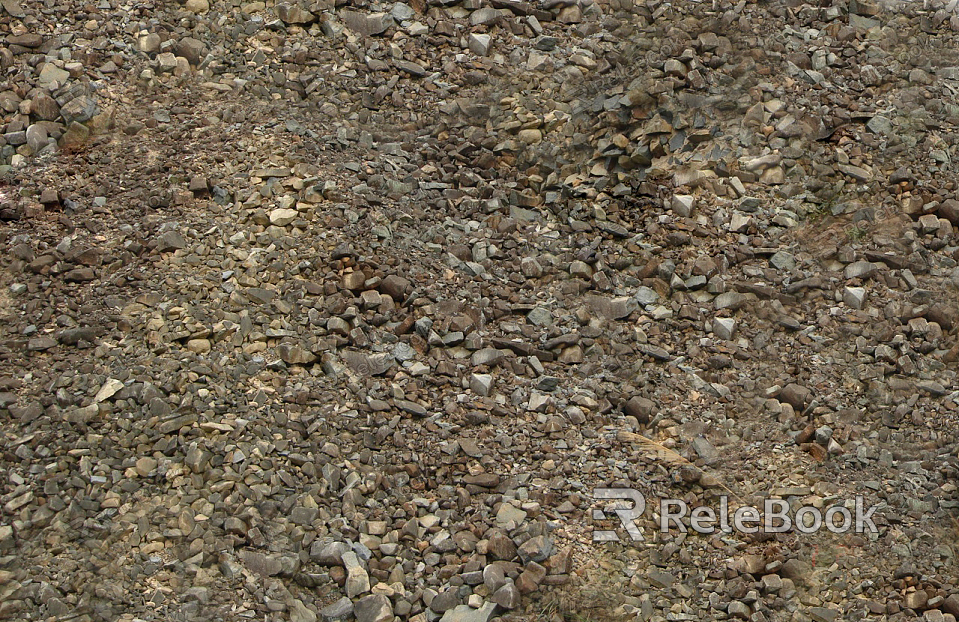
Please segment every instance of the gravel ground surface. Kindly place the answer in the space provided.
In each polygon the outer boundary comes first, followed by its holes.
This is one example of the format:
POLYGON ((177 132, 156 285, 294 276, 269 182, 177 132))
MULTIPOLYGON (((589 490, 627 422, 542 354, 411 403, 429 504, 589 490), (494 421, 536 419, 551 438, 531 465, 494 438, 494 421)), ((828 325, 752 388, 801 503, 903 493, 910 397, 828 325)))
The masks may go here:
POLYGON ((959 241, 959 17, 954 2, 565 0, 253 1, 0 0, 0 619, 94 621, 434 622, 543 621, 952 621, 959 615, 959 241), (698 533, 689 514, 661 532, 660 498, 718 510, 774 503, 856 517, 858 497, 876 529, 698 533), (601 488, 630 488, 645 496, 646 509, 627 531, 615 512, 631 505, 601 488))

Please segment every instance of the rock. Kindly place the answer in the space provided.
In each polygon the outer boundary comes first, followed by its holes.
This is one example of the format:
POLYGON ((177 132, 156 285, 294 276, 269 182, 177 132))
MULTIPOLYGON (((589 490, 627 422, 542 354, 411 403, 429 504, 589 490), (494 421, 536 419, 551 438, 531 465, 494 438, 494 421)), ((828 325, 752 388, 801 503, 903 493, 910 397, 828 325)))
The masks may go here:
POLYGON ((779 396, 780 401, 790 404, 797 412, 802 412, 812 399, 812 394, 810 390, 802 386, 795 383, 791 383, 783 388, 779 396))
POLYGON ((34 153, 39 153, 48 144, 50 140, 45 127, 42 125, 34 124, 29 126, 25 136, 27 146, 28 144, 34 153))
POLYGON ((48 121, 55 121, 60 115, 60 109, 58 104, 52 97, 45 93, 40 93, 31 100, 30 113, 38 119, 48 121))
POLYGON ((395 63, 397 68, 415 77, 425 77, 428 73, 425 67, 418 63, 402 60, 397 60, 395 63))
MULTIPOLYGON (((370 591, 370 579, 367 572, 360 563, 356 554, 352 551, 343 552, 341 559, 347 572, 346 585, 346 593, 349 598, 353 598, 359 595, 370 591)), ((358 601, 355 606, 357 618, 359 619, 360 605, 358 601)))
POLYGON ((478 395, 485 397, 489 396, 493 380, 491 375, 487 374, 472 374, 470 380, 470 389, 478 395))
POLYGON ((162 40, 158 34, 154 33, 148 33, 142 32, 137 40, 137 48, 144 53, 153 56, 159 51, 162 40))
POLYGON ((493 8, 485 7, 474 11, 470 15, 470 25, 475 26, 488 25, 501 20, 502 18, 499 11, 493 8))
POLYGON ((238 555, 245 565, 254 573, 264 577, 269 577, 277 575, 283 570, 283 566, 279 558, 247 549, 240 549, 238 555))
POLYGON ((943 601, 942 605, 942 609, 951 615, 955 616, 959 615, 959 595, 955 594, 952 594, 943 601))
POLYGON ((66 83, 70 76, 69 72, 49 62, 43 65, 38 78, 40 87, 49 89, 61 86, 66 83))
POLYGON ((389 296, 395 301, 401 301, 405 298, 407 293, 411 288, 411 284, 408 279, 395 275, 389 275, 382 280, 379 286, 380 292, 389 296))
POLYGON ((616 298, 608 298, 600 296, 592 296, 588 298, 588 303, 593 313, 602 318, 608 320, 618 320, 626 317, 638 308, 638 302, 633 298, 624 296, 616 298))
POLYGON ((176 55, 187 59, 190 65, 197 66, 202 61, 206 46, 202 41, 192 37, 184 37, 177 42, 174 49, 176 55))
POLYGON ((555 549, 552 540, 545 536, 536 536, 523 543, 518 549, 518 554, 525 565, 531 561, 536 562, 543 562, 552 555, 555 549))
POLYGON ((746 620, 750 619, 751 611, 747 605, 740 601, 733 601, 728 604, 727 611, 730 617, 746 620))
POLYGON ((271 211, 269 215, 270 223, 277 226, 287 226, 297 219, 299 214, 296 210, 292 209, 279 208, 271 211))
POLYGON ((546 576, 546 571, 544 567, 535 562, 529 562, 516 581, 516 586, 521 594, 527 594, 536 591, 546 576))
POLYGON ((310 551, 310 558, 320 565, 330 566, 339 565, 343 565, 342 557, 347 552, 351 550, 350 546, 343 542, 335 542, 315 540, 312 545, 310 551))
POLYGON ((59 144, 60 149, 68 152, 82 150, 87 143, 91 135, 89 128, 78 122, 74 122, 69 125, 67 130, 60 139, 59 144))
POLYGON ((740 309, 751 299, 748 295, 737 292, 727 292, 717 296, 714 302, 715 310, 721 310, 725 309, 736 310, 740 309))
MULTIPOLYGON (((490 537, 488 546, 490 554, 496 559, 507 561, 511 560, 516 556, 517 550, 515 545, 509 537, 499 532, 490 537)), ((497 524, 510 524, 509 519, 501 523, 499 515, 497 517, 497 524)), ((520 510, 522 517, 525 518, 526 514, 520 510)), ((521 519, 519 521, 513 520, 513 524, 517 524, 521 519)), ((510 518, 504 515, 503 519, 510 518)), ((516 510, 510 506, 511 511, 516 510)), ((503 504, 505 507, 509 504, 503 504)), ((514 516, 519 516, 519 513, 514 516)))
POLYGON ((525 520, 527 513, 511 504, 507 503, 502 503, 496 515, 496 525, 502 527, 507 527, 513 524, 517 525, 521 523, 525 520))
POLYGON ((959 226, 959 201, 952 199, 948 199, 939 204, 937 213, 939 217, 947 219, 955 226, 959 226))
POLYGON ((656 406, 654 402, 646 398, 639 396, 634 396, 627 401, 622 408, 625 415, 635 417, 640 424, 646 425, 656 413, 656 406))
POLYGON ((846 266, 844 273, 846 279, 854 279, 852 278, 867 279, 874 275, 878 272, 878 267, 877 265, 867 261, 857 261, 846 266))
POLYGON ((374 594, 362 598, 356 601, 353 606, 356 622, 392 622, 394 618, 394 614, 393 607, 388 597, 382 594, 374 594))
POLYGON ((495 612, 496 604, 491 602, 487 602, 482 607, 475 609, 467 605, 460 605, 445 612, 439 622, 489 622, 495 612))
POLYGON ((796 264, 795 259, 790 253, 783 251, 779 251, 770 258, 770 264, 777 269, 787 271, 794 269, 796 264))
MULTIPOLYGON (((928 594, 923 590, 916 590, 905 595, 904 602, 905 607, 913 610, 920 611, 926 608, 928 600, 928 594)), ((838 612, 834 610, 828 610, 835 615, 828 622, 829 622, 837 616, 838 612)))
POLYGON ((346 622, 354 617, 354 606, 352 601, 347 597, 343 597, 333 603, 319 610, 319 619, 323 622, 346 622))
POLYGON ((514 583, 510 582, 499 587, 493 594, 491 601, 505 609, 509 610, 517 608, 521 602, 521 596, 514 583))
POLYGON ((673 195, 671 202, 671 209, 680 216, 684 217, 688 217, 692 214, 695 204, 695 200, 693 196, 689 195, 673 195))
POLYGON ((539 129, 524 129, 519 132, 518 139, 522 142, 528 144, 536 144, 541 142, 543 138, 542 133, 539 129))
POLYGON ((578 260, 570 263, 569 270, 571 276, 575 277, 588 279, 592 277, 593 272, 589 265, 584 262, 578 260))
POLYGON ((793 558, 785 561, 783 564, 781 574, 783 576, 801 584, 806 582, 810 575, 811 571, 810 564, 801 560, 793 558))
POLYGON ((167 252, 184 249, 187 245, 186 241, 180 233, 172 230, 168 230, 160 235, 157 239, 156 244, 156 250, 159 252, 167 252))
POLYGON ((431 610, 436 613, 441 614, 459 605, 460 603, 460 598, 458 594, 458 590, 454 588, 450 588, 435 596, 429 605, 431 610))
POLYGON ((316 16, 312 13, 295 4, 285 3, 280 3, 276 5, 276 13, 280 20, 287 24, 308 24, 316 21, 316 16))
POLYGON ((389 13, 372 13, 368 14, 355 11, 344 10, 339 12, 339 17, 348 28, 360 35, 369 37, 383 33, 395 24, 392 17, 389 13))
POLYGON ((491 38, 489 34, 478 34, 470 33, 468 40, 468 47, 470 51, 479 56, 487 56, 490 48, 491 38))
POLYGON ((841 612, 835 609, 823 607, 811 607, 808 611, 810 618, 815 622, 833 622, 839 618, 841 612))
POLYGON ((317 622, 317 614, 311 610, 299 599, 294 599, 292 604, 290 607, 290 622, 317 622))
POLYGON ((184 6, 185 10, 197 14, 202 14, 208 12, 210 8, 209 0, 187 0, 184 6))
POLYGON ((866 297, 866 290, 861 287, 845 287, 843 291, 843 301, 849 308, 858 310, 862 308, 866 297))
POLYGON ((731 318, 714 318, 712 322, 712 331, 717 338, 727 341, 732 339, 736 330, 736 322, 731 318))

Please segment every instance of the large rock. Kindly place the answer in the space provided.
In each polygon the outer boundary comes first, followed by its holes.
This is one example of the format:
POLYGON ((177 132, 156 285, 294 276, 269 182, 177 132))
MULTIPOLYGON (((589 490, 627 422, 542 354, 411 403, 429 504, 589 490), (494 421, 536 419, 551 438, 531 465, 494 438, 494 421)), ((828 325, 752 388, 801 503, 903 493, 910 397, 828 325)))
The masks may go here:
POLYGON ((357 622, 392 622, 394 617, 393 608, 389 598, 382 594, 374 594, 360 599, 354 603, 354 614, 357 622))
POLYGON ((387 13, 371 13, 371 14, 348 10, 344 10, 338 14, 343 23, 351 30, 358 34, 365 36, 371 36, 381 34, 394 25, 394 21, 391 15, 387 13))

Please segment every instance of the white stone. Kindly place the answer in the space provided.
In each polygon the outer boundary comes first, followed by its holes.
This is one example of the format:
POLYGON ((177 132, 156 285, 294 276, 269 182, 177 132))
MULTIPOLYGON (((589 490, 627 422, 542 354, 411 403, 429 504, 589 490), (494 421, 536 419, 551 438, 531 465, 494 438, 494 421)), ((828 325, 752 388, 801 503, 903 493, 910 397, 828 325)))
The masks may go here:
POLYGON ((730 318, 714 318, 712 324, 712 331, 717 338, 725 340, 731 340, 736 330, 736 323, 734 319, 730 318))
POLYGON ((491 41, 491 36, 488 34, 469 34, 468 45, 470 51, 479 56, 487 56, 488 54, 491 41))
POLYGON ((866 293, 865 288, 859 287, 845 287, 843 293, 843 301, 849 308, 858 310, 862 308, 865 301, 866 293))
POLYGON ((280 208, 272 211, 269 216, 271 224, 278 226, 286 226, 293 222, 298 216, 298 212, 293 209, 288 209, 280 208))

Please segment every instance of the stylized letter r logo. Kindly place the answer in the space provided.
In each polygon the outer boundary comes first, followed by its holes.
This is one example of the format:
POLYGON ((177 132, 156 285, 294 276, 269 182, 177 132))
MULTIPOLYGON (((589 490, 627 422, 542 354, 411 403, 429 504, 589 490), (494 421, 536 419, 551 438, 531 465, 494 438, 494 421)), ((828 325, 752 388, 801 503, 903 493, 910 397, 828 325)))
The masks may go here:
MULTIPOLYGON (((644 537, 634 521, 642 515, 645 510, 646 504, 644 496, 637 490, 626 488, 596 488, 593 495, 597 499, 618 499, 633 500, 633 508, 617 508, 613 510, 620 519, 624 529, 633 541, 643 541, 644 537)), ((593 542, 618 541, 618 537, 614 531, 593 531, 593 542)), ((606 519, 605 513, 601 510, 593 510, 593 517, 596 521, 606 519)))

